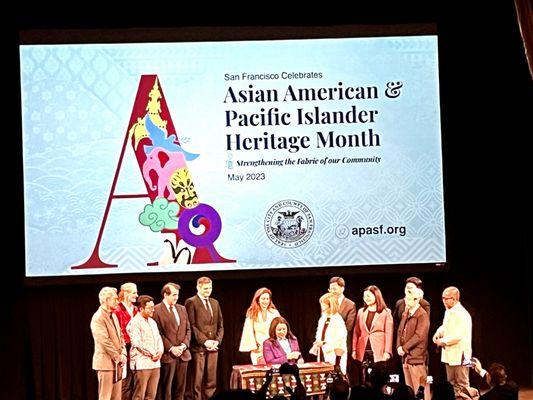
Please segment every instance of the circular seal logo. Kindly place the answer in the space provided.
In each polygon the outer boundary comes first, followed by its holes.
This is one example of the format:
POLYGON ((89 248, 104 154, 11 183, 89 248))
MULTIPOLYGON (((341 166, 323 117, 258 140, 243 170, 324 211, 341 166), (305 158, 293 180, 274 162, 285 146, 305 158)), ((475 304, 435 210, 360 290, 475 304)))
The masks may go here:
POLYGON ((295 248, 300 246, 309 240, 314 230, 315 223, 313 215, 306 205, 296 200, 283 200, 276 203, 267 211, 264 222, 265 231, 270 240, 278 246, 285 248, 295 248))
POLYGON ((340 225, 338 225, 335 229, 335 235, 340 239, 345 239, 349 234, 349 229, 346 225, 342 224, 340 225))

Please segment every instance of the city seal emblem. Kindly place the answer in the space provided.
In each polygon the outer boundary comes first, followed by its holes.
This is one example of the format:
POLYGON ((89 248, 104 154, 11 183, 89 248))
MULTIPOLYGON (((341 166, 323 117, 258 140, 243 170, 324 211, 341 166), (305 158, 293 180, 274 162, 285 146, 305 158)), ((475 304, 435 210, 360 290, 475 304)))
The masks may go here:
POLYGON ((315 222, 313 215, 308 207, 304 204, 296 200, 283 200, 274 204, 267 212, 264 221, 264 228, 269 239, 278 246, 284 248, 295 248, 300 246, 307 242, 314 232, 315 222))

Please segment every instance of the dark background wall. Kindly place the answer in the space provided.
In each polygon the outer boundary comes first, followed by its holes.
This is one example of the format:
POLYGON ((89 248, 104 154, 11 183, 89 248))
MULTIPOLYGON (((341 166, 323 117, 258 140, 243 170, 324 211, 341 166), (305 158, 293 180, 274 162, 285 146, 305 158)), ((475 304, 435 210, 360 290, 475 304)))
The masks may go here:
MULTIPOLYGON (((244 315, 253 293, 258 287, 267 286, 273 290, 275 303, 290 322, 304 349, 310 348, 319 313, 318 297, 326 291, 329 276, 340 274, 347 280, 347 296, 355 300, 358 307, 362 305, 362 289, 370 283, 381 288, 390 307, 402 296, 405 278, 416 273, 424 280, 426 296, 432 305, 432 332, 439 325, 444 312, 440 297, 443 288, 452 284, 461 288, 463 303, 472 314, 474 326, 473 341, 474 354, 486 363, 498 361, 508 366, 512 377, 521 385, 532 385, 532 292, 529 249, 531 237, 528 224, 530 196, 526 194, 531 183, 531 164, 528 144, 532 133, 532 86, 512 2, 495 2, 480 9, 459 7, 437 3, 433 6, 360 9, 350 15, 312 17, 266 16, 247 19, 161 17, 155 26, 198 25, 319 25, 436 22, 439 34, 442 119, 448 264, 447 271, 421 272, 412 267, 399 267, 397 272, 358 272, 358 268, 320 269, 303 276, 275 277, 264 274, 233 276, 222 274, 215 275, 213 296, 220 301, 225 319, 225 337, 222 345, 219 372, 221 386, 227 385, 232 365, 247 362, 247 356, 237 352, 244 315)), ((11 274, 3 281, 8 307, 3 309, 7 328, 2 330, 0 339, 4 349, 2 399, 96 399, 96 378, 91 366, 93 343, 89 327, 90 318, 98 306, 98 290, 105 285, 118 286, 127 280, 137 282, 141 293, 152 295, 158 299, 160 286, 170 279, 183 285, 179 303, 195 293, 193 276, 165 275, 128 275, 89 279, 85 282, 52 281, 39 285, 25 285, 23 281, 24 267, 21 146, 18 74, 17 68, 12 78, 14 130, 10 131, 6 148, 14 149, 15 158, 7 173, 16 175, 16 207, 9 215, 14 236, 6 252, 16 256, 3 267, 11 274)), ((49 12, 44 16, 19 15, 11 37, 18 44, 18 29, 53 28, 120 28, 134 26, 148 26, 148 21, 139 17, 115 19, 103 16, 59 16, 49 12)), ((436 353, 431 350, 431 372, 437 377, 443 372, 436 353)), ((9 55, 10 60, 18 60, 18 48, 12 45, 9 55)))

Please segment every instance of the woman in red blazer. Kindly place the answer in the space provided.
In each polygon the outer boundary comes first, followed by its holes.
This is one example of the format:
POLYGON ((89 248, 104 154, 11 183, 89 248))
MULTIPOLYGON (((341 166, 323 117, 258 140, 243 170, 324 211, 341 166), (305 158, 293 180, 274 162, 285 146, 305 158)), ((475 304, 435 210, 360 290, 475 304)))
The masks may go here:
MULTIPOLYGON (((390 310, 386 305, 381 292, 377 286, 371 285, 364 289, 363 299, 366 306, 359 309, 353 333, 352 351, 352 356, 359 366, 362 373, 362 365, 370 365, 387 361, 392 357, 393 334, 393 323, 392 314, 390 310)), ((364 374, 362 377, 364 382, 364 374)))

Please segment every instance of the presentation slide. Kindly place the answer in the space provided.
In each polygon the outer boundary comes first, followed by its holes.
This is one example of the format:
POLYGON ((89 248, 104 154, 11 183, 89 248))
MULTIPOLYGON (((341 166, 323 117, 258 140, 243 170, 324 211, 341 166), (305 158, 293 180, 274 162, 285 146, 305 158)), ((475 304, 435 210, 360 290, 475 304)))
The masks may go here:
POLYGON ((133 273, 259 270, 323 267, 441 263, 446 262, 438 69, 437 35, 360 38, 123 44, 20 45, 24 175, 26 276, 35 277, 133 273))

